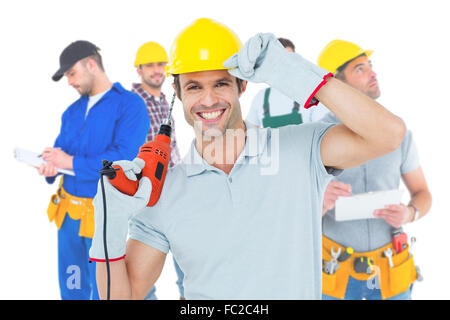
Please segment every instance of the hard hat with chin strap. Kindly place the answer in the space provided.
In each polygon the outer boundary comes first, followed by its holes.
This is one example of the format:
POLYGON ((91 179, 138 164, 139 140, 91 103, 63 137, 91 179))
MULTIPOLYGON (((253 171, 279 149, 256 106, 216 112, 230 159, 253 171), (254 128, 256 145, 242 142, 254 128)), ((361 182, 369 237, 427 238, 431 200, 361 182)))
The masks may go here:
POLYGON ((202 18, 195 21, 179 33, 175 39, 172 45, 169 56, 169 62, 166 68, 166 73, 169 75, 201 71, 229 69, 223 66, 223 62, 234 54, 238 52, 242 45, 241 41, 233 31, 224 25, 213 20, 205 18, 202 18))
POLYGON ((135 60, 134 65, 136 68, 140 65, 151 63, 162 62, 168 62, 168 57, 166 52, 164 48, 156 42, 151 41, 144 44, 138 49, 135 60))
POLYGON ((355 44, 351 42, 342 40, 333 40, 323 49, 318 58, 318 65, 322 68, 327 70, 334 74, 337 72, 337 69, 346 63, 363 54, 369 57, 373 52, 373 50, 364 50, 355 44))

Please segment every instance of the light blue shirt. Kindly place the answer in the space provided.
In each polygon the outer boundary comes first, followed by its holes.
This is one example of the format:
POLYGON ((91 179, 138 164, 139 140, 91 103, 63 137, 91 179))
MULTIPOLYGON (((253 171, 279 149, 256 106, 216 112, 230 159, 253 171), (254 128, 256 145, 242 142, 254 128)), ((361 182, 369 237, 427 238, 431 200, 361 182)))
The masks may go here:
MULTIPOLYGON (((412 133, 408 129, 400 147, 393 152, 369 161, 360 166, 345 170, 336 180, 351 185, 353 194, 365 193, 372 191, 390 190, 399 188, 402 175, 418 169, 420 165, 418 153, 412 137, 412 133)), ((384 246, 388 243, 392 241, 392 234, 393 228, 383 219, 366 219, 347 221, 336 221, 334 208, 326 213, 323 219, 323 232, 326 237, 344 246, 351 246, 356 252, 365 252, 374 250, 384 246)), ((340 121, 334 114, 330 113, 320 121, 330 123, 340 123, 340 121)))
POLYGON ((321 123, 312 124, 292 125, 277 129, 261 129, 248 126, 246 144, 229 175, 207 163, 201 157, 192 144, 190 151, 183 161, 168 171, 160 199, 154 207, 146 208, 130 221, 130 237, 165 253, 171 250, 184 275, 184 291, 186 299, 321 299, 321 213, 324 189, 331 179, 323 165, 320 155, 320 144, 325 131, 333 125, 321 123))

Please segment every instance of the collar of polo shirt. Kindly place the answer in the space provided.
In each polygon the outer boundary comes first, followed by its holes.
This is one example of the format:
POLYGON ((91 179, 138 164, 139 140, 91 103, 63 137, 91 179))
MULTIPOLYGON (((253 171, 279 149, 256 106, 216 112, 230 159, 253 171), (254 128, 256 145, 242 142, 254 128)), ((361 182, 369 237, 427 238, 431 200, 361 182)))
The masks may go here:
MULTIPOLYGON (((245 121, 244 122, 246 129, 246 134, 247 140, 243 152, 243 156, 239 156, 235 164, 240 164, 244 159, 244 157, 258 157, 262 155, 267 145, 267 141, 271 135, 269 128, 258 128, 245 121)), ((189 151, 182 161, 185 163, 186 173, 188 177, 200 174, 209 170, 218 170, 206 162, 197 151, 195 147, 195 139, 191 144, 189 151)))

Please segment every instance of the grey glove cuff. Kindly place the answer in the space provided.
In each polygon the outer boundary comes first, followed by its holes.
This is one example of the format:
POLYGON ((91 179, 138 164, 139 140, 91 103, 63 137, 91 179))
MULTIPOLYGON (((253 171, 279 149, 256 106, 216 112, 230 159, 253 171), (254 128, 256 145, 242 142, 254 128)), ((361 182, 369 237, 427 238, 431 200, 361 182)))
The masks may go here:
MULTIPOLYGON (((129 196, 122 193, 112 186, 106 177, 103 177, 106 199, 107 219, 106 228, 108 260, 113 261, 124 258, 126 250, 126 244, 128 233, 128 223, 129 219, 144 208, 149 200, 151 192, 151 181, 146 177, 142 177, 139 183, 139 187, 134 196, 129 196)), ((91 261, 96 261, 105 262, 104 235, 104 212, 103 193, 101 189, 101 183, 99 180, 97 194, 93 200, 95 223, 95 230, 91 247, 89 253, 91 261)))
POLYGON ((326 84, 328 78, 333 76, 333 74, 322 68, 310 62, 297 53, 288 52, 284 49, 276 48, 276 50, 267 50, 267 54, 266 59, 272 63, 271 67, 274 71, 267 82, 270 86, 275 88, 287 96, 301 104, 307 109, 318 104, 318 100, 314 98, 315 95, 324 84, 326 84))
POLYGON ((306 109, 316 105, 320 102, 314 97, 321 87, 327 83, 327 79, 333 76, 333 74, 310 62, 297 53, 291 53, 286 51, 282 53, 290 56, 286 60, 281 57, 277 59, 273 59, 275 61, 274 69, 281 71, 279 72, 274 72, 273 77, 267 82, 270 86, 275 88, 285 95, 301 104, 306 109), (289 78, 289 82, 285 80, 289 78))
MULTIPOLYGON (((107 242, 108 260, 111 261, 119 260, 125 257, 125 250, 128 231, 128 216, 124 213, 117 215, 112 207, 115 198, 111 193, 113 188, 106 177, 102 177, 104 180, 105 193, 106 199, 107 219, 106 223, 107 229, 107 242)), ((90 261, 102 262, 106 262, 104 243, 104 212, 103 193, 101 189, 101 182, 99 181, 98 186, 98 190, 93 202, 94 207, 95 225, 95 230, 90 250, 89 251, 90 261)))
POLYGON ((285 95, 296 101, 306 108, 308 108, 319 103, 314 97, 318 90, 327 82, 327 78, 334 75, 329 72, 308 61, 298 54, 287 52, 281 44, 273 34, 264 34, 260 33, 248 40, 238 53, 230 57, 223 65, 228 68, 234 68, 227 71, 234 76, 246 80, 254 82, 264 82, 277 89, 285 95))

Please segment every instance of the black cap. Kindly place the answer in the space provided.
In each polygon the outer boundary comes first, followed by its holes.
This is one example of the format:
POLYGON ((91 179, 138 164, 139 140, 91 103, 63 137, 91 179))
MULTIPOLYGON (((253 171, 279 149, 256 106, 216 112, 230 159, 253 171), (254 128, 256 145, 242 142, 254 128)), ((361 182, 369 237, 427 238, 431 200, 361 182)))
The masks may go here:
POLYGON ((60 56, 60 67, 58 71, 53 75, 52 80, 56 81, 60 80, 66 71, 67 71, 77 62, 82 59, 97 53, 98 50, 100 50, 97 46, 87 41, 80 40, 72 43, 67 47, 63 50, 60 56))

